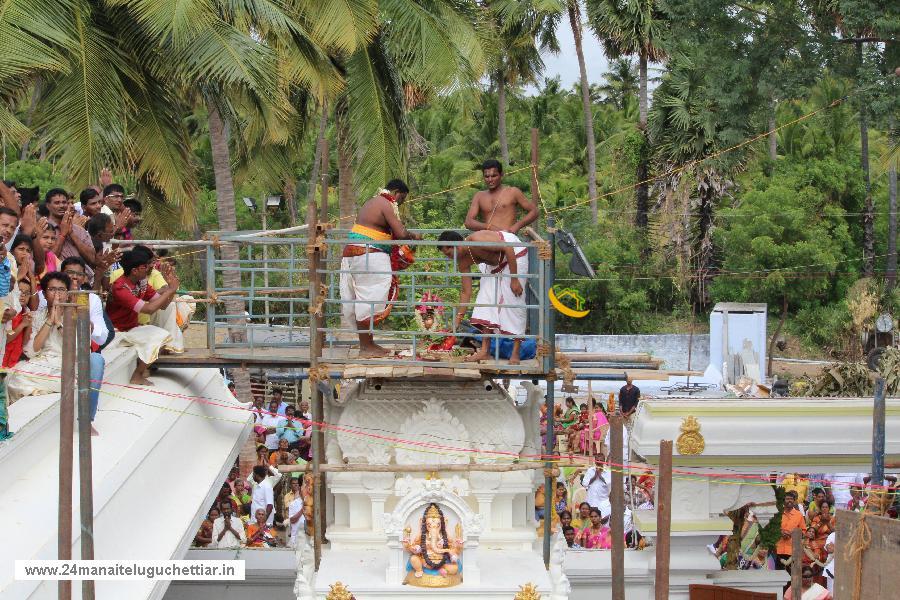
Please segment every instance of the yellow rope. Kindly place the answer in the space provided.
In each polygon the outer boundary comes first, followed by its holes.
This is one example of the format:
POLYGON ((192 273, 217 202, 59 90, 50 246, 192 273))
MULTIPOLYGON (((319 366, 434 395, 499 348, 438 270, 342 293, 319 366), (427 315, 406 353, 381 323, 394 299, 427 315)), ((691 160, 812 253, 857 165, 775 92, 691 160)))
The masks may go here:
POLYGON ((584 204, 634 190, 641 186, 683 171, 695 165, 741 148, 780 130, 812 117, 821 112, 832 108, 845 101, 847 97, 837 99, 825 106, 790 121, 773 129, 766 131, 734 145, 720 150, 702 158, 689 161, 685 164, 658 175, 645 179, 634 184, 622 187, 594 198, 590 198, 576 202, 571 205, 550 210, 547 214, 552 214, 572 209, 584 204))
POLYGON ((844 557, 848 562, 855 561, 855 572, 854 591, 852 596, 852 600, 860 600, 861 596, 862 568, 862 561, 863 553, 869 548, 872 538, 871 530, 866 521, 866 512, 861 513, 861 514, 855 530, 844 553, 844 557))

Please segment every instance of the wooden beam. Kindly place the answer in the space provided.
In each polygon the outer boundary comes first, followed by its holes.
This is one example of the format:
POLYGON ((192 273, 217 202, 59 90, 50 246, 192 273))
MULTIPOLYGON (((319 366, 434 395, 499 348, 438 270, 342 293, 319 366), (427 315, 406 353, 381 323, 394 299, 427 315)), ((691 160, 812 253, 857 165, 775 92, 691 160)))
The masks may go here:
POLYGON ((618 465, 624 464, 623 455, 623 418, 617 406, 616 411, 610 419, 611 427, 610 436, 611 454, 608 460, 611 464, 611 487, 610 498, 611 506, 610 525, 612 541, 611 570, 612 582, 612 600, 625 600, 624 567, 624 510, 625 510, 622 467, 618 465))
MULTIPOLYGON (((63 350, 61 375, 60 414, 58 513, 58 541, 57 560, 68 561, 72 559, 72 516, 73 472, 75 399, 76 342, 75 313, 76 308, 74 304, 63 305, 63 350)), ((58 580, 58 596, 60 600, 70 600, 72 596, 72 580, 58 580)))
POLYGON ((657 501, 656 508, 657 512, 655 584, 655 600, 668 600, 669 596, 670 539, 671 527, 672 468, 673 441, 669 440, 660 440, 659 477, 657 481, 657 501))
POLYGON ((792 558, 791 567, 791 583, 792 595, 799 598, 802 587, 802 569, 803 565, 802 536, 802 532, 801 528, 796 528, 791 531, 792 550, 791 554, 792 558))

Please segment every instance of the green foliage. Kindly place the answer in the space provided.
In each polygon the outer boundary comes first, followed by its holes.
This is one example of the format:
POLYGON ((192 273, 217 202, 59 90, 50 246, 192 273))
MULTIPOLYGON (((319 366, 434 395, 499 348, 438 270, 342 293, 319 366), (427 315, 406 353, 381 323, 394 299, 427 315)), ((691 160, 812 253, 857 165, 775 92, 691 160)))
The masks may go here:
POLYGON ((783 509, 785 490, 780 486, 773 486, 775 492, 776 502, 776 513, 765 526, 759 530, 760 543, 774 553, 778 541, 781 536, 781 516, 783 509))
POLYGON ((53 188, 59 187, 66 188, 67 180, 63 174, 55 170, 52 163, 33 160, 11 162, 7 167, 5 179, 14 181, 19 188, 27 188, 38 187, 42 199, 44 193, 53 188))
POLYGON ((723 273, 711 286, 714 300, 769 302, 776 310, 785 298, 789 306, 800 307, 834 300, 847 276, 841 274, 846 268, 846 260, 854 250, 848 224, 842 219, 839 198, 832 198, 825 185, 809 182, 822 173, 823 168, 814 161, 805 161, 800 164, 781 164, 771 178, 753 178, 734 207, 720 210, 720 218, 724 224, 715 231, 716 245, 722 248, 741 248, 742 252, 727 252, 721 266, 723 273))

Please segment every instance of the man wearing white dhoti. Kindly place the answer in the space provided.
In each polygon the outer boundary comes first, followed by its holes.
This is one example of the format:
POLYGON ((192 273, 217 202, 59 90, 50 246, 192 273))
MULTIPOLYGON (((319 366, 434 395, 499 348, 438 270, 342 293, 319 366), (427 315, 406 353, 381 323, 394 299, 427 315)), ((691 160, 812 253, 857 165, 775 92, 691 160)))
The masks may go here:
MULTIPOLYGON (((514 233, 483 230, 474 232, 465 239, 457 232, 445 231, 439 237, 439 241, 506 242, 512 244, 504 247, 488 246, 438 247, 447 258, 455 259, 460 273, 467 273, 474 265, 481 273, 478 291, 470 322, 484 333, 498 333, 513 337, 513 347, 509 364, 519 364, 521 337, 525 332, 527 316, 522 275, 528 274, 527 248, 514 245, 521 242, 514 233)), ((471 299, 472 285, 470 276, 463 276, 459 308, 454 326, 458 328, 467 311, 465 306, 471 299)), ((490 338, 484 337, 479 351, 467 360, 476 361, 490 358, 489 352, 490 338)))
POLYGON ((137 366, 131 378, 131 383, 139 385, 152 385, 148 378, 150 364, 155 361, 161 349, 171 341, 171 334, 165 329, 152 325, 138 325, 138 314, 152 314, 169 306, 177 292, 179 281, 171 265, 164 263, 160 265, 160 271, 167 285, 161 294, 147 282, 147 276, 152 268, 153 254, 143 249, 137 248, 124 253, 120 261, 124 273, 112 286, 107 307, 107 312, 123 344, 133 346, 138 355, 137 366))
POLYGON ((360 343, 360 357, 375 357, 387 355, 391 352, 375 343, 372 327, 387 318, 398 293, 398 284, 392 254, 396 254, 399 247, 376 243, 380 241, 406 239, 422 239, 419 235, 410 233, 399 219, 398 208, 410 191, 403 181, 396 179, 389 182, 384 190, 366 202, 360 210, 356 222, 348 236, 351 241, 343 250, 340 278, 340 291, 344 321, 355 325, 360 343))

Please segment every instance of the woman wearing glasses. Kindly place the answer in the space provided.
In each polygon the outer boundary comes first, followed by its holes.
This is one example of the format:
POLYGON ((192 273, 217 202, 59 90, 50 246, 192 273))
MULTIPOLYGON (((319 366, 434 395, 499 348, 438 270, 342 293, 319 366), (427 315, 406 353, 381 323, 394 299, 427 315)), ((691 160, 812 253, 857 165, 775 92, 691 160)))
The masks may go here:
POLYGON ((46 299, 46 305, 36 311, 32 318, 32 334, 24 349, 29 361, 20 366, 19 370, 12 372, 7 379, 7 387, 10 405, 24 396, 60 392, 60 375, 62 363, 62 343, 63 303, 67 301, 71 280, 67 275, 59 272, 49 272, 41 278, 40 285, 46 299))

